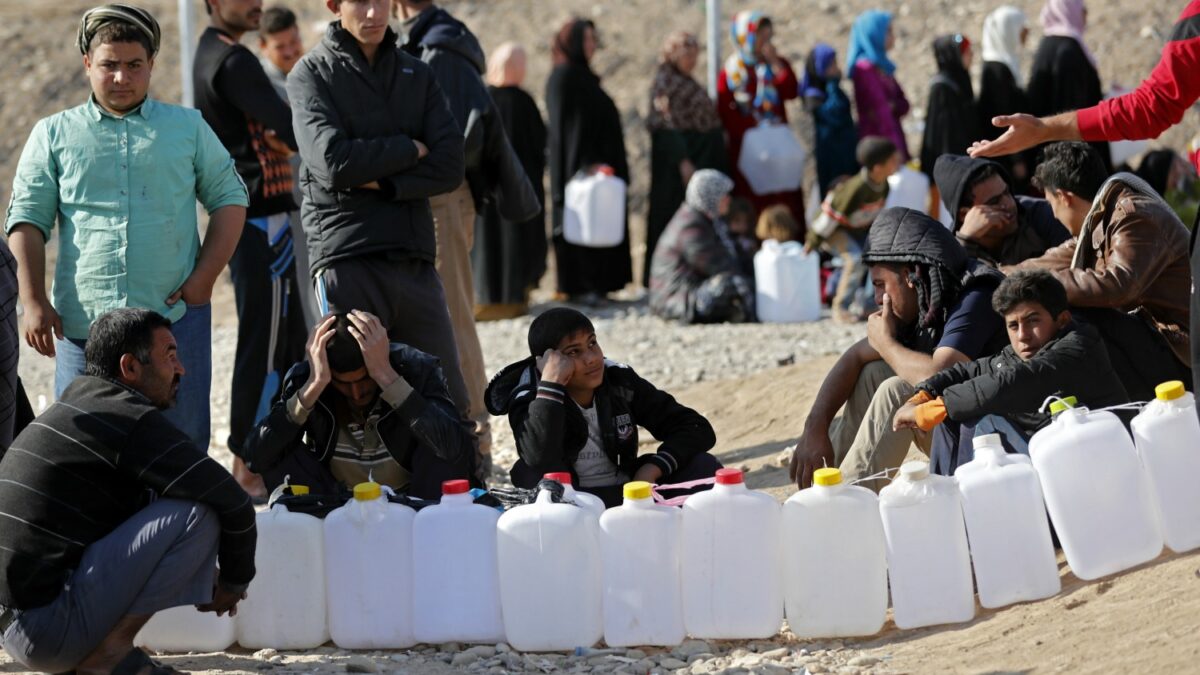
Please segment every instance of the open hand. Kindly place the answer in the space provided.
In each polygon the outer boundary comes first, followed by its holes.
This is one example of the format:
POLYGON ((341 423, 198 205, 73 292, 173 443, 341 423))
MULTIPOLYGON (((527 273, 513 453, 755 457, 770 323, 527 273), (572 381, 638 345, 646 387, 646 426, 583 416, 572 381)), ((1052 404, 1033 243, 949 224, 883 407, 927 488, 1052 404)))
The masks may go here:
POLYGON ((399 376, 391 366, 390 357, 390 340, 386 330, 376 316, 362 310, 353 310, 348 315, 351 325, 348 330, 355 338, 360 347, 368 374, 380 387, 385 389, 393 383, 399 376))
POLYGON ((310 373, 306 383, 299 393, 301 405, 306 409, 311 410, 322 393, 331 380, 331 372, 326 351, 329 342, 335 334, 334 325, 336 317, 331 314, 324 317, 314 329, 308 339, 306 346, 306 352, 310 367, 310 373))
POLYGON ((998 139, 977 141, 970 146, 967 153, 972 157, 995 157, 1013 154, 1035 146, 1047 141, 1047 128, 1045 122, 1039 118, 1028 114, 1018 113, 1019 114, 998 116, 992 119, 993 126, 1008 128, 998 139))

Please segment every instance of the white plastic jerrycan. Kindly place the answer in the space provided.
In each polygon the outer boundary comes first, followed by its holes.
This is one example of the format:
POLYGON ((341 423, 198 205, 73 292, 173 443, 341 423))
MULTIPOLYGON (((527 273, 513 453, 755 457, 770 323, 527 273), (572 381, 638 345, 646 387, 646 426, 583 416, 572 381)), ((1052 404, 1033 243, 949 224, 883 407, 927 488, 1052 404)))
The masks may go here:
POLYGON ((174 607, 155 613, 135 637, 134 644, 159 652, 177 653, 196 652, 221 652, 230 647, 236 640, 236 629, 235 618, 227 614, 219 617, 213 612, 201 612, 191 605, 174 607))
POLYGON ((601 166, 596 172, 589 174, 580 173, 571 179, 565 187, 563 223, 563 236, 568 243, 588 247, 611 247, 622 243, 625 237, 626 223, 626 182, 615 175, 611 167, 601 166))
POLYGON ((1073 573, 1081 579, 1090 580, 1116 573, 1155 558, 1163 549, 1163 539, 1148 481, 1129 434, 1116 416, 1108 411, 1089 412, 1086 408, 1070 408, 1057 400, 1050 408, 1056 419, 1032 436, 1030 454, 1041 484, 1047 507, 1067 561, 1073 573))
POLYGON ((783 616, 783 601, 779 536, 780 506, 772 496, 746 488, 741 470, 718 469, 714 489, 689 496, 683 507, 682 577, 684 621, 689 634, 699 639, 761 639, 771 637, 780 630, 783 616))
POLYGON ((655 505, 650 483, 638 481, 625 484, 623 505, 606 511, 600 518, 602 556, 604 563, 604 640, 609 647, 625 647, 641 645, 673 646, 681 643, 686 635, 683 617, 680 578, 680 550, 682 530, 682 514, 678 508, 655 505))
POLYGON ((962 505, 981 606, 995 609, 1013 603, 1048 598, 1058 593, 1061 587, 1056 558, 1041 490, 1036 473, 1029 458, 1019 454, 1007 454, 997 434, 978 435, 973 439, 974 460, 958 467, 955 473, 962 499, 962 505))
POLYGON ((800 241, 781 243, 775 240, 766 240, 754 257, 757 314, 763 323, 790 323, 816 321, 820 318, 821 304, 820 261, 817 252, 806 254, 800 241))
POLYGON ((410 647, 416 643, 413 632, 412 607, 413 564, 412 545, 414 511, 406 505, 389 503, 378 483, 366 482, 354 486, 352 501, 328 514, 325 520, 325 552, 329 626, 331 637, 338 646, 347 649, 389 649, 410 647))
POLYGON ((1183 552, 1200 547, 1200 490, 1195 483, 1200 474, 1200 422, 1197 417, 1194 395, 1186 391, 1182 382, 1173 381, 1157 386, 1156 397, 1133 421, 1131 426, 1136 447, 1150 482, 1157 505, 1165 543, 1172 551, 1183 552))
POLYGON ((605 511, 605 504, 600 498, 592 494, 574 489, 572 477, 569 472, 553 472, 544 474, 543 479, 559 482, 564 488, 564 498, 579 505, 598 519, 605 511))
POLYGON ((803 176, 806 151, 786 124, 778 124, 764 121, 744 134, 738 161, 738 168, 756 195, 763 195, 796 190, 800 187, 803 176))
POLYGON ((496 544, 496 527, 500 514, 496 509, 473 503, 468 480, 451 480, 443 483, 441 503, 426 507, 416 514, 413 524, 413 614, 415 639, 419 642, 433 644, 449 642, 496 643, 505 640, 500 599, 496 544))
POLYGON ((603 636, 601 558, 594 516, 575 504, 553 503, 551 491, 541 490, 535 503, 516 507, 503 514, 498 521, 497 547, 505 632, 509 644, 519 651, 561 651, 593 646, 603 636))
MULTIPOLYGON (((236 621, 238 643, 246 649, 309 649, 318 647, 328 640, 325 565, 323 554, 324 531, 322 521, 311 515, 291 512, 277 504, 257 514, 256 576, 248 588, 246 599, 239 603, 236 621)), ((292 485, 292 494, 306 494, 308 488, 292 485)))
POLYGON ((793 494, 782 506, 783 579, 786 615, 790 630, 800 638, 819 638, 865 636, 879 632, 885 621, 888 602, 886 551, 878 500, 874 492, 863 487, 843 484, 841 472, 835 468, 822 468, 814 472, 813 487, 793 494))
POLYGON ((880 509, 886 542, 894 621, 902 629, 969 621, 974 617, 975 606, 970 559, 958 488, 954 479, 930 474, 928 462, 912 461, 901 466, 898 478, 880 491, 880 509))
POLYGON ((889 186, 888 194, 885 200, 884 208, 903 207, 926 213, 929 211, 930 181, 926 174, 902 164, 899 169, 887 179, 889 186))

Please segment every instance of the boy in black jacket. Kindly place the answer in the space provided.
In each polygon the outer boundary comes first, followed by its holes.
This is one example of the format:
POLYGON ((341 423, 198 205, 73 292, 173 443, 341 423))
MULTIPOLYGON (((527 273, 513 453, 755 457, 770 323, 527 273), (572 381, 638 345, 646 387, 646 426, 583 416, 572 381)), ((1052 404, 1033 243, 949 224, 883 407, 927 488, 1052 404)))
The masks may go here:
POLYGON ((570 472, 576 489, 595 494, 610 507, 621 503, 623 483, 633 480, 664 484, 684 482, 713 476, 721 463, 707 452, 715 443, 715 435, 709 421, 637 375, 630 367, 605 360, 590 319, 574 309, 554 308, 534 319, 528 335, 531 357, 508 366, 495 376, 486 391, 486 402, 492 415, 508 414, 520 456, 510 473, 514 486, 532 489, 546 472, 570 472), (643 427, 662 443, 656 453, 638 457, 638 425, 643 427))
POLYGON ((1095 409, 1129 402, 1129 396, 1112 368, 1105 346, 1094 327, 1074 323, 1068 308, 1065 287, 1047 271, 1019 272, 1005 279, 993 294, 992 307, 1003 316, 1011 344, 995 356, 952 366, 917 385, 917 394, 895 414, 894 427, 935 430, 931 454, 933 471, 950 476, 958 466, 973 459, 973 438, 975 434, 1000 433, 1008 451, 1028 454, 1028 441, 1032 434, 1049 423, 1051 416, 1038 410, 1049 396, 1075 396, 1081 404, 1095 409))

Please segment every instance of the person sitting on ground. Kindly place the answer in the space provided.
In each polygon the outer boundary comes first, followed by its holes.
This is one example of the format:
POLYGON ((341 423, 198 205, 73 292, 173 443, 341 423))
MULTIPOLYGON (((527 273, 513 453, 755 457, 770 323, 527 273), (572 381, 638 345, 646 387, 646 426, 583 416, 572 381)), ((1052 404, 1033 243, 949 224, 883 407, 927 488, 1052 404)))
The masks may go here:
POLYGON ((839 281, 832 303, 834 320, 843 323, 857 323, 865 317, 870 305, 863 297, 866 293, 866 271, 861 262, 863 248, 870 226, 883 208, 889 191, 888 177, 897 171, 900 165, 900 153, 892 140, 879 136, 869 136, 859 141, 856 152, 857 161, 863 168, 856 174, 831 189, 821 207, 821 214, 808 233, 806 249, 820 248, 841 258, 842 264, 839 281))
POLYGON ((474 479, 476 455, 471 424, 458 413, 437 359, 405 344, 389 342, 387 331, 376 316, 356 310, 324 317, 307 342, 308 359, 291 367, 270 412, 249 436, 242 456, 250 470, 262 474, 269 490, 273 489, 289 475, 292 483, 307 484, 314 493, 332 494, 369 479, 414 497, 432 499, 440 497, 443 480, 474 479))
POLYGON ((740 258, 745 265, 745 273, 753 275, 753 256, 760 249, 762 238, 757 233, 757 223, 761 222, 761 218, 756 218, 756 212, 753 205, 749 200, 738 197, 732 197, 726 218, 729 231, 738 247, 740 258))
MULTIPOLYGON (((872 225, 863 259, 869 267, 876 300, 882 308, 867 319, 867 337, 844 352, 822 383, 793 454, 789 473, 802 489, 810 484, 813 471, 824 466, 838 466, 849 481, 899 467, 913 443, 928 453, 931 439, 924 432, 894 431, 892 423, 896 411, 915 393, 915 385, 950 366, 995 353, 1004 345, 1003 324, 991 307, 991 296, 1003 277, 997 271, 969 258, 950 232, 938 222, 918 211, 896 207, 883 210, 872 225), (845 405, 842 416, 835 421, 835 413, 845 405)), ((887 481, 871 480, 862 483, 878 491, 887 481)))
POLYGON ((199 610, 233 614, 255 574, 256 518, 251 499, 228 472, 162 414, 174 403, 185 373, 168 320, 154 311, 124 307, 99 316, 90 326, 85 349, 85 374, 75 379, 58 400, 16 438, 0 462, 0 623, 3 647, 8 656, 32 671, 133 674, 177 672, 157 666, 132 640, 154 613, 176 606, 197 605, 199 610))
POLYGON ((933 173, 939 193, 944 196, 944 202, 954 215, 953 229, 959 241, 971 257, 991 266, 1012 265, 1040 255, 1070 239, 1070 232, 1055 218, 1053 210, 1046 200, 1023 196, 1014 196, 1011 178, 1001 165, 993 161, 946 153, 937 158, 933 173))
POLYGON ((951 476, 957 467, 973 459, 973 438, 977 435, 999 433, 1007 450, 1028 455, 1028 442, 1032 435, 1050 422, 1050 414, 1040 411, 1047 397, 1075 396, 1080 403, 1094 409, 1130 402, 1127 392, 1113 371, 1102 339, 1094 327, 1073 322, 1064 286, 1048 272, 1037 270, 1015 273, 1003 281, 992 296, 992 306, 1004 319, 1010 345, 994 356, 952 366, 917 385, 917 393, 895 414, 894 429, 913 428, 934 432, 931 457, 932 471, 951 476))
POLYGON ((1189 298, 1192 281, 1188 258, 1189 232, 1169 206, 1144 181, 1126 172, 1107 177, 1102 161, 1092 146, 1078 141, 1050 144, 1034 174, 1035 184, 1044 190, 1058 220, 1066 225, 1073 237, 1041 256, 1001 270, 1007 273, 1022 269, 1046 269, 1065 285, 1069 304, 1076 310, 1076 316, 1096 326, 1105 340, 1114 368, 1133 400, 1152 400, 1157 383, 1180 379, 1190 381, 1189 298))
POLYGON ((799 225, 789 209, 777 205, 765 209, 757 221, 755 232, 756 237, 761 241, 774 240, 780 243, 784 243, 797 240, 801 233, 799 225))
POLYGON ((717 170, 703 169, 696 172, 689 183, 685 200, 660 237, 652 259, 649 293, 650 308, 657 316, 685 323, 709 323, 754 321, 754 281, 744 272, 738 248, 725 223, 734 181, 717 170))
POLYGON ((706 418, 639 376, 631 367, 606 360, 589 318, 570 308, 553 308, 534 319, 527 338, 531 356, 502 369, 488 386, 486 399, 492 415, 508 415, 516 441, 519 458, 510 473, 514 486, 533 489, 545 473, 569 471, 576 488, 600 497, 609 508, 622 502, 622 485, 630 480, 672 484, 713 477, 722 464, 708 452, 715 444, 714 430, 706 418), (638 426, 650 432, 661 443, 656 453, 639 456, 638 426))

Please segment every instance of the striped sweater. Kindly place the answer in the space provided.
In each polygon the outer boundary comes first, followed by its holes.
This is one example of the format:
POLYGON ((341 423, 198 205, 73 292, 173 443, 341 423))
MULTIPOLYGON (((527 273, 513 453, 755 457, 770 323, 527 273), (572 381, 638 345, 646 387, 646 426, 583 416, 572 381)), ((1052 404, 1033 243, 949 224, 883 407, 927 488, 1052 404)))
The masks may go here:
POLYGON ((102 538, 157 497, 194 501, 210 506, 220 519, 219 558, 221 583, 232 591, 242 589, 254 577, 255 512, 248 496, 225 469, 199 449, 142 395, 117 383, 94 377, 78 377, 59 400, 24 430, 0 460, 0 606, 27 610, 53 602, 77 565, 87 546, 102 538))

